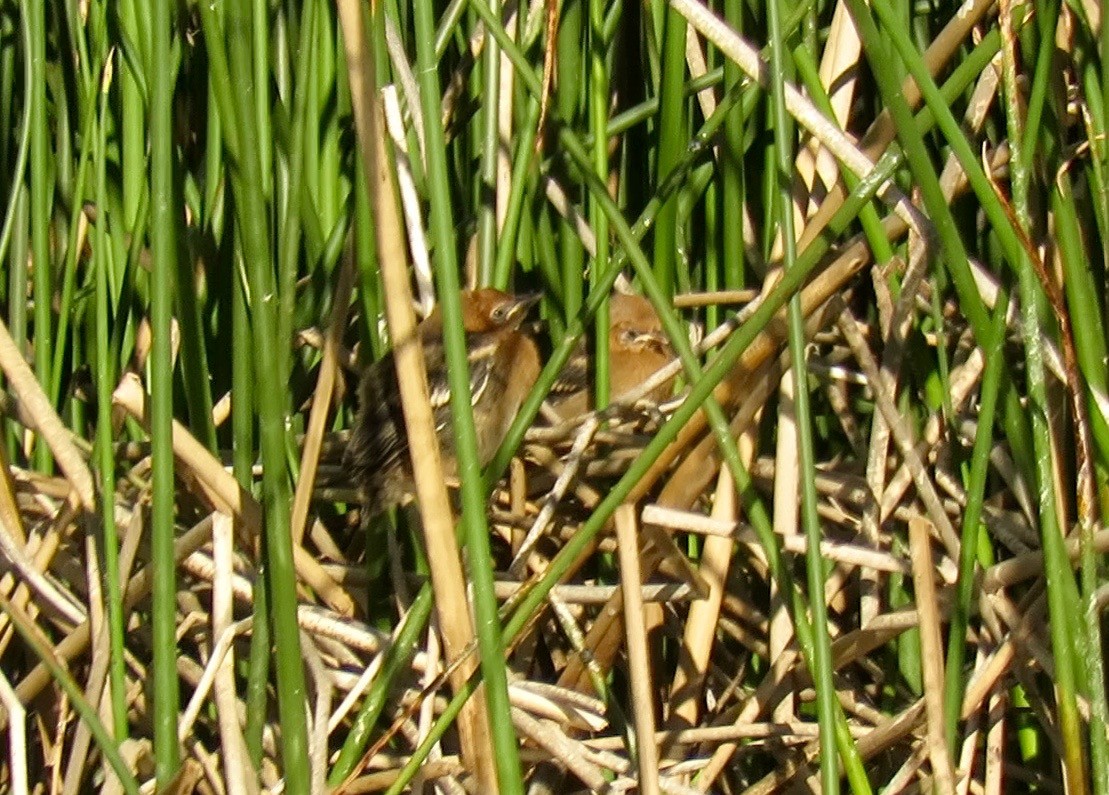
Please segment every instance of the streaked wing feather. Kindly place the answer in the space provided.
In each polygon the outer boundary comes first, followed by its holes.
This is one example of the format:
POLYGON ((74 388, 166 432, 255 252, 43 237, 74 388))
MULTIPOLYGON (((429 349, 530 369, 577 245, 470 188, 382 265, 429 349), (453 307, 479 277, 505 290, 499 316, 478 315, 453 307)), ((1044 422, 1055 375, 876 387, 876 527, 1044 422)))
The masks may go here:
POLYGON ((587 356, 585 355, 583 346, 579 346, 560 372, 552 386, 550 393, 555 398, 575 393, 589 388, 591 382, 587 356))
POLYGON ((404 426, 403 414, 396 382, 393 358, 391 353, 369 366, 363 374, 359 389, 359 408, 356 422, 349 445, 344 455, 344 464, 360 475, 388 468, 395 465, 407 452, 407 437, 402 430, 404 426))

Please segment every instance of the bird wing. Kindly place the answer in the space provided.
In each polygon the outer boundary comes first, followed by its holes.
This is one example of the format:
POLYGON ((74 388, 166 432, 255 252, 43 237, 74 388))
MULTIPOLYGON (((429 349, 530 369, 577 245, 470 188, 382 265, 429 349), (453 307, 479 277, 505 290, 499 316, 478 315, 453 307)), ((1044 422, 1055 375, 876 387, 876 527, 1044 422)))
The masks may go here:
MULTIPOLYGON (((406 465, 408 442, 393 356, 392 351, 365 369, 361 382, 359 398, 359 412, 349 445, 344 456, 344 464, 357 473, 367 473, 389 468, 398 464, 406 465)), ((424 339, 424 355, 428 378, 429 395, 436 432, 442 441, 450 446, 449 429, 451 421, 450 391, 444 350, 441 341, 424 339)), ((494 334, 472 334, 467 336, 470 370, 470 389, 471 405, 476 405, 495 383, 504 379, 495 367, 498 336, 494 334)))
MULTIPOLYGON (((468 360, 470 373, 470 393, 471 405, 475 407, 487 392, 491 383, 497 380, 495 357, 498 342, 497 335, 477 333, 467 335, 468 360)), ((445 352, 440 342, 432 345, 425 344, 425 362, 429 376, 429 395, 436 421, 436 431, 444 430, 450 422, 450 402, 451 392, 448 379, 445 352), (430 374, 439 374, 435 378, 430 374)))
POLYGON ((581 340, 569 359, 560 372, 552 386, 549 394, 555 399, 576 393, 589 388, 591 384, 589 361, 586 351, 585 341, 581 340))
POLYGON ((404 420, 397 386, 393 354, 390 352, 364 370, 359 387, 359 405, 358 414, 349 445, 344 455, 344 464, 358 475, 380 471, 401 463, 407 448, 407 438, 404 432, 404 420))
POLYGON ((476 406, 485 394, 493 381, 503 382, 505 374, 497 372, 497 349, 501 341, 498 335, 488 334, 474 334, 469 336, 468 343, 468 360, 470 372, 470 388, 471 406, 476 406))

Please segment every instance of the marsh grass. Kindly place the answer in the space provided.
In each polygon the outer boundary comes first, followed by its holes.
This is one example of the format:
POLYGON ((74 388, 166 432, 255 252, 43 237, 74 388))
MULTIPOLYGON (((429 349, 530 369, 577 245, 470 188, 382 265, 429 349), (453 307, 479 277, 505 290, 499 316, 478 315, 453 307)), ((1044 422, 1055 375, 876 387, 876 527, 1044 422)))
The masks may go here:
MULTIPOLYGON (((1106 333, 1109 56, 1098 3, 721 3, 713 15, 697 2, 406 2, 12 2, 0 4, 0 262, 3 471, 0 487, 0 700, 9 753, 0 757, 0 790, 37 791, 363 792, 437 786, 443 791, 772 791, 1109 792, 1101 618, 1109 463, 1106 333), (404 510, 362 528, 356 489, 341 465, 359 366, 388 350, 389 328, 441 297, 446 320, 457 318, 459 284, 540 291, 545 372, 484 478, 465 477, 455 513, 404 510), (633 288, 656 304, 676 354, 674 401, 616 406, 562 423, 542 410, 543 397, 584 336, 599 385, 608 369, 607 294, 633 288)), ((461 331, 447 335, 453 383, 466 384, 461 331)))

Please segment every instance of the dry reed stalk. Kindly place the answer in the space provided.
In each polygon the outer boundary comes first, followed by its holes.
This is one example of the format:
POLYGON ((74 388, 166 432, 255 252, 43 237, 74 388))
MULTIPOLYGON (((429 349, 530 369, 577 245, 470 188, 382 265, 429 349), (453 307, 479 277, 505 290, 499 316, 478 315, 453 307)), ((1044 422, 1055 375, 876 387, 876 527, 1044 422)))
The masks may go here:
POLYGON ((56 412, 4 323, 0 320, 0 367, 9 383, 9 387, 19 399, 27 416, 32 422, 75 491, 85 511, 94 511, 96 506, 94 481, 83 456, 73 444, 70 433, 56 412))
MULTIPOLYGON (((799 435, 797 424, 795 396, 795 375, 792 366, 783 372, 778 384, 778 409, 776 419, 777 429, 773 478, 772 528, 784 540, 808 539, 800 527, 801 500, 797 498, 801 493, 801 483, 799 435)), ((793 618, 790 607, 792 594, 782 594, 777 582, 771 581, 770 586, 768 652, 773 660, 782 654, 793 639, 793 618)), ((774 719, 784 721, 793 718, 796 700, 788 695, 777 704, 773 713, 774 719)))
POLYGON ((294 547, 299 547, 302 541, 311 498, 316 479, 322 441, 332 403, 338 372, 339 353, 354 284, 354 264, 348 250, 339 268, 339 279, 334 291, 332 304, 334 308, 326 333, 322 358, 302 449, 298 480, 293 500, 290 527, 294 547))
POLYGON ((943 795, 954 795, 954 778, 951 760, 945 737, 943 695, 944 687, 943 646, 940 631, 940 620, 936 610, 937 600, 931 545, 931 526, 927 520, 922 518, 909 522, 909 539, 918 614, 920 618, 921 651, 925 699, 927 734, 926 744, 937 792, 943 795))
MULTIPOLYGON (((228 795, 256 795, 259 791, 257 776, 246 772, 252 768, 239 718, 234 673, 234 652, 228 643, 228 650, 217 670, 214 685, 215 702, 226 783, 228 795)), ((231 584, 233 569, 233 548, 234 538, 232 520, 227 515, 217 515, 213 525, 213 556, 215 567, 213 582, 211 615, 213 636, 219 644, 224 638, 233 637, 233 595, 231 584)))
MULTIPOLYGON (((701 710, 701 700, 712 648, 715 641, 718 621, 734 546, 733 538, 714 536, 705 540, 699 571, 708 586, 708 593, 706 597, 691 604, 681 645, 678 664, 670 690, 670 712, 666 727, 672 729, 688 728, 697 725, 701 710)), ((711 517, 726 522, 735 522, 738 517, 734 482, 726 468, 720 468, 711 517)), ((741 446, 741 454, 748 465, 755 452, 752 438, 748 436, 741 446)))
MULTIPOLYGON (((436 596, 437 612, 451 673, 451 686, 457 693, 479 665, 469 650, 474 634, 462 565, 455 535, 453 517, 442 472, 439 446, 430 404, 422 346, 416 328, 393 175, 389 166, 382 110, 359 3, 343 0, 338 7, 345 46, 355 124, 375 218, 377 254, 386 295, 386 315, 391 337, 428 560, 436 596)), ((463 759, 475 774, 481 791, 494 793, 498 790, 483 688, 479 688, 460 714, 458 723, 463 759)))
POLYGON ((644 604, 641 597, 642 578, 639 566, 639 537, 635 506, 626 504, 618 508, 614 516, 625 617, 626 639, 631 685, 631 699, 635 726, 639 776, 638 781, 639 791, 645 795, 660 795, 658 778, 659 756, 655 736, 654 701, 647 630, 644 620, 644 604))

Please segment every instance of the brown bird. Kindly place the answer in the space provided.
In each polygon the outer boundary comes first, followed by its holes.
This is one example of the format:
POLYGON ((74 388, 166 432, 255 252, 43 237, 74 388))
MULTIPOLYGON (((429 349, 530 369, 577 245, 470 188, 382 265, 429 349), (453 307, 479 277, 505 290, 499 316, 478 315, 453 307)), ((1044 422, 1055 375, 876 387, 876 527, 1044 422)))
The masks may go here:
MULTIPOLYGON (((668 338, 662 330, 662 324, 652 304, 642 296, 614 293, 610 299, 609 355, 610 403, 622 400, 674 357, 668 338)), ((566 365, 552 391, 551 403, 563 418, 576 417, 592 408, 593 391, 591 387, 589 357, 583 344, 566 365)), ((657 403, 669 396, 673 381, 670 379, 643 397, 657 403)))
MULTIPOLYGON (((494 289, 481 289, 462 293, 462 311, 470 372, 470 398, 476 427, 479 458, 483 466, 492 458, 538 375, 540 367, 537 345, 520 327, 538 296, 513 296, 494 289)), ((367 519, 403 503, 415 494, 407 437, 392 352, 364 369, 359 388, 359 411, 344 461, 363 495, 367 519)), ((423 346, 431 404, 442 455, 444 478, 457 475, 449 398, 450 393, 442 332, 442 320, 438 307, 417 327, 423 346)))

